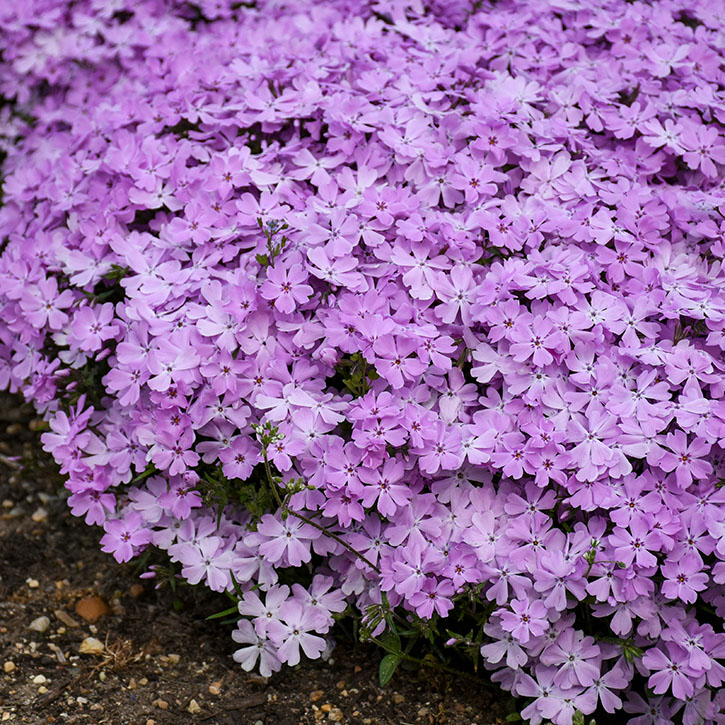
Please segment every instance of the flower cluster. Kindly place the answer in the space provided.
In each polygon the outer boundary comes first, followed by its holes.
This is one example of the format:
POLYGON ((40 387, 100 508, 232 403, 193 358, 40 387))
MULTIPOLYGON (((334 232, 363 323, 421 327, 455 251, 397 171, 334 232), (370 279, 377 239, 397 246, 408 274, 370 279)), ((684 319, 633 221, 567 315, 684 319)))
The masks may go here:
POLYGON ((72 512, 103 528, 102 548, 124 562, 151 546, 166 551, 187 582, 238 595, 237 661, 264 674, 326 652, 333 615, 356 610, 376 638, 395 621, 442 623, 452 647, 475 651, 500 685, 525 701, 524 718, 567 725, 579 714, 627 712, 635 724, 724 722, 725 714, 725 487, 725 186, 724 6, 716 0, 488 2, 402 0, 202 1, 33 0, 0 6, 0 93, 14 102, 0 109, 4 169, 0 271, 0 384, 25 395, 49 421, 43 440, 66 474, 72 512))

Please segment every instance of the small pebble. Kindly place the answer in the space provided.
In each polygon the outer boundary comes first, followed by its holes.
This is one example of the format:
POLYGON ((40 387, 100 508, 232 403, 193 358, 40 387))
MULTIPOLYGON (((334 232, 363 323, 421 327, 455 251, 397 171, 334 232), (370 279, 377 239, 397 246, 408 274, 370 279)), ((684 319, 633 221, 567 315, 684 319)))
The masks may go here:
POLYGON ((5 673, 9 673, 13 672, 16 668, 16 665, 11 661, 6 661, 3 665, 3 669, 5 673))
POLYGON ((43 684, 47 682, 47 678, 43 675, 39 674, 32 678, 32 680, 33 684, 37 684, 39 685, 43 684))
POLYGON ((65 611, 61 609, 55 609, 54 612, 55 617, 67 627, 76 628, 81 625, 69 614, 65 611))
POLYGON ((43 685, 38 688, 38 693, 42 695, 48 692, 48 688, 43 685))
POLYGON ((221 685, 222 683, 218 681, 214 682, 212 682, 209 686, 209 690, 210 694, 215 695, 219 695, 221 691, 221 685))
POLYGON ((311 692, 309 697, 312 702, 316 702, 320 700, 323 696, 324 694, 322 690, 316 690, 312 692, 311 692))
POLYGON ((75 609, 76 613, 86 621, 93 624, 105 615, 110 613, 109 607, 101 597, 97 596, 83 598, 76 604, 75 609))
POLYGON ((176 654, 170 654, 167 656, 170 664, 175 665, 179 663, 180 659, 180 655, 176 654))
POLYGON ((145 725, 156 725, 156 721, 153 719, 147 719, 145 725))
POLYGON ((105 671, 101 671, 99 674, 99 680, 102 680, 100 681, 105 682, 107 678, 107 675, 105 671))
POLYGON ((187 708, 188 712, 191 714, 197 714, 201 712, 201 708, 195 699, 191 699, 187 708))
POLYGON ((398 693, 394 693, 392 697, 394 703, 397 704, 401 704, 405 701, 405 697, 402 695, 398 693))
POLYGON ((40 523, 46 521, 48 517, 48 513, 46 509, 40 506, 31 516, 32 521, 36 523, 40 523))
POLYGON ((162 710, 167 710, 169 706, 167 701, 160 699, 158 699, 152 702, 153 705, 162 710))
POLYGON ((45 632, 50 626, 50 619, 46 616, 40 616, 35 619, 30 623, 29 628, 34 631, 41 633, 45 632))
POLYGON ((332 710, 332 706, 330 703, 326 703, 322 705, 320 709, 324 712, 329 712, 332 710))
POLYGON ((104 644, 96 638, 92 637, 87 637, 82 642, 78 651, 82 654, 98 655, 102 653, 104 649, 104 644))
POLYGON ((67 660, 63 652, 60 647, 55 644, 51 642, 47 644, 49 648, 56 656, 56 658, 60 664, 67 664, 67 660))
POLYGON ((337 708, 333 708, 328 715, 328 719, 333 722, 342 722, 344 717, 344 716, 341 710, 337 708))
POLYGON ((34 589, 38 588, 39 584, 38 580, 31 578, 29 578, 25 581, 29 588, 34 589))

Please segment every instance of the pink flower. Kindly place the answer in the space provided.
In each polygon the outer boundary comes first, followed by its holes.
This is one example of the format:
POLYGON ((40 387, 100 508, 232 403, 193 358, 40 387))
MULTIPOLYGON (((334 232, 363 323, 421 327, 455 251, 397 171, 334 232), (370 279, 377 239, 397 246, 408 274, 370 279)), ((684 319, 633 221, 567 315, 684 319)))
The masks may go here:
POLYGON ((119 330, 119 326, 111 323, 114 317, 113 304, 107 303, 96 307, 83 307, 75 313, 71 327, 72 334, 78 341, 78 346, 85 351, 99 351, 104 342, 115 337, 119 330))
POLYGON ((697 123, 687 123, 680 137, 680 143, 684 150, 683 159, 691 169, 699 169, 708 177, 715 178, 718 172, 715 163, 725 164, 725 144, 722 140, 716 126, 708 126, 697 123))
POLYGON ((455 266, 448 275, 439 272, 433 288, 436 295, 442 303, 438 308, 438 314, 444 323, 452 323, 459 313, 464 324, 471 324, 470 310, 473 299, 472 291, 474 286, 473 275, 470 268, 463 266, 455 266))
POLYGON ((229 550, 223 550, 223 541, 220 537, 211 536, 199 539, 195 544, 190 542, 182 545, 177 551, 177 558, 183 564, 182 575, 192 584, 198 584, 203 578, 211 591, 222 592, 231 587, 231 578, 229 572, 234 560, 233 552, 229 550))
POLYGON ((34 286, 24 291, 20 301, 20 305, 26 315, 28 320, 34 327, 41 328, 46 324, 53 330, 60 330, 67 321, 69 316, 62 310, 69 308, 75 298, 72 290, 66 289, 59 293, 58 288, 58 283, 55 277, 49 277, 38 281, 34 286))
POLYGON ((280 265, 276 265, 268 268, 265 282, 261 286, 259 291, 264 298, 273 302, 275 309, 286 314, 292 313, 298 305, 302 304, 309 299, 313 291, 309 285, 304 284, 309 276, 302 266, 296 265, 287 268, 280 265))
POLYGON ((425 619, 429 619, 435 614, 445 617, 453 608, 453 603, 451 598, 455 592, 455 587, 449 580, 442 580, 438 581, 432 578, 426 578, 421 587, 409 599, 410 604, 415 610, 417 615, 425 619))
POLYGON ((262 677, 270 677, 273 672, 280 671, 282 664, 275 652, 276 648, 271 642, 257 633, 249 620, 243 619, 238 622, 238 628, 232 632, 232 639, 243 646, 235 651, 233 657, 234 661, 240 664, 245 671, 251 671, 257 665, 262 677))
POLYGON ((259 544, 260 553, 271 563, 285 562, 288 566, 298 566, 311 559, 310 543, 320 537, 320 532, 308 524, 301 522, 297 517, 290 515, 282 522, 270 514, 265 514, 257 528, 256 536, 252 537, 254 542, 259 544))
POLYGON ((318 658, 327 645, 323 638, 311 633, 319 626, 320 615, 313 607, 307 607, 295 600, 289 600, 282 605, 279 612, 280 620, 272 620, 267 627, 268 636, 278 644, 276 653, 281 661, 293 666, 300 662, 300 649, 308 657, 312 659, 318 658))
POLYGON ((541 601, 537 600, 532 601, 525 599, 514 599, 511 603, 511 611, 498 610, 502 628, 513 635, 521 644, 527 644, 532 636, 536 637, 542 635, 548 626, 547 619, 547 609, 541 601))
POLYGON ((680 430, 667 434, 666 444, 670 450, 665 452, 660 458, 657 464, 664 470, 668 472, 674 471, 678 485, 683 489, 690 485, 694 479, 703 479, 709 476, 713 470, 711 464, 700 458, 710 452, 711 445, 697 436, 688 444, 687 435, 680 430))
POLYGON ((679 599, 688 603, 694 603, 697 599, 697 593, 705 589, 709 578, 703 570, 702 561, 698 555, 691 553, 685 555, 677 561, 668 561, 663 564, 660 569, 666 580, 662 587, 662 594, 669 599, 679 599))
POLYGON ((150 532, 145 528, 141 515, 133 510, 122 518, 107 520, 103 526, 105 533, 100 542, 102 551, 113 554, 115 559, 119 562, 129 561, 137 552, 141 546, 142 547, 150 542, 150 532))
POLYGON ((683 656, 685 653, 676 645, 667 643, 667 654, 660 648, 651 648, 646 651, 642 659, 643 665, 653 672, 648 679, 648 684, 656 694, 662 694, 671 689, 673 696, 679 700, 684 700, 693 694, 694 688, 691 678, 695 676, 695 672, 686 662, 683 656))
POLYGON ((253 444, 250 438, 246 436, 236 436, 230 441, 230 445, 221 450, 219 454, 219 459, 222 464, 222 469, 226 478, 245 480, 249 477, 254 467, 261 459, 258 449, 253 444))
POLYGON ((550 351, 556 349, 561 339, 559 334, 550 320, 542 317, 534 317, 529 326, 512 329, 511 336, 512 344, 510 350, 516 361, 521 362, 531 359, 535 366, 544 366, 550 364, 554 358, 550 351))

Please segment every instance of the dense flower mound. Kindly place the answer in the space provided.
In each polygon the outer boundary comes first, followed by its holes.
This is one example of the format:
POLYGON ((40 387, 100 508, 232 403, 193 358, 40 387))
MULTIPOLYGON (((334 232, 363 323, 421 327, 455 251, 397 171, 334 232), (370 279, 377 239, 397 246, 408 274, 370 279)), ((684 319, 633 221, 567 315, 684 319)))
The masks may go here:
POLYGON ((264 674, 327 652, 333 618, 356 611, 395 664, 401 660, 399 627, 409 626, 481 659, 496 682, 523 700, 526 720, 564 725, 600 709, 636 724, 725 722, 725 488, 725 244, 725 141, 724 4, 719 0, 539 0, 535 2, 262 0, 253 3, 96 0, 33 0, 1 4, 2 44, 0 131, 5 152, 0 270, 0 385, 22 391, 49 420, 43 443, 67 473, 72 512, 103 528, 102 548, 124 562, 152 546, 166 551, 186 581, 238 597, 237 661, 264 674))

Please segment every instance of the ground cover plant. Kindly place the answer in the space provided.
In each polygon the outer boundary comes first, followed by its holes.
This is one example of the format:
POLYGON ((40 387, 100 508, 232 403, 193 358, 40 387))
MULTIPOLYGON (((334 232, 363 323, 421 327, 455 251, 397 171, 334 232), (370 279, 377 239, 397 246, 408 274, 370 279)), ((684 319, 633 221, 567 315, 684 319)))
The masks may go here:
POLYGON ((460 670, 463 656, 522 701, 523 719, 564 725, 607 714, 639 724, 724 722, 725 510, 725 328, 723 2, 500 1, 226 2, 35 0, 1 7, 4 169, 0 271, 0 384, 31 399, 50 424, 43 442, 66 474, 72 512, 104 530, 101 547, 122 562, 161 549, 173 565, 146 573, 205 585, 234 599, 236 661, 264 675, 329 652, 334 619, 347 617, 384 649, 380 675, 384 683, 405 659, 460 670))

